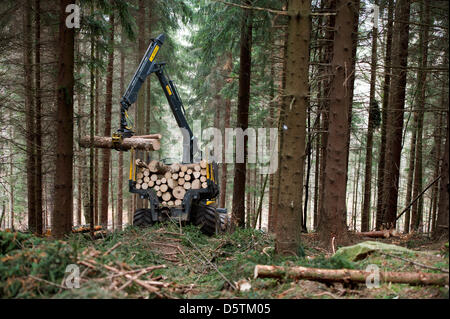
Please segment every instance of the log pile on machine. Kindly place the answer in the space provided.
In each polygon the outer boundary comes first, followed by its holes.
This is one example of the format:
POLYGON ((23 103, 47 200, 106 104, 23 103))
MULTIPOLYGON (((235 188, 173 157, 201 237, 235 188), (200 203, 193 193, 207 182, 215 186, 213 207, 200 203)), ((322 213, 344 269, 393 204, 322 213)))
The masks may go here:
POLYGON ((198 163, 186 164, 175 163, 170 165, 154 160, 147 164, 140 159, 136 159, 137 172, 136 177, 136 189, 154 189, 159 200, 163 206, 180 206, 186 193, 190 189, 194 189, 207 188, 207 164, 205 160, 198 163))

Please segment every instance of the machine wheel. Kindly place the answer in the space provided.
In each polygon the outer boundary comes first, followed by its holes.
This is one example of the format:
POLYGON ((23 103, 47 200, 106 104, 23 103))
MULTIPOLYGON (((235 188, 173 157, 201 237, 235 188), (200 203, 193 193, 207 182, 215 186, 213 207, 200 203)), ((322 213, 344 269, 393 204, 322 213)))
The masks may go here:
POLYGON ((150 210, 145 209, 141 208, 143 209, 139 209, 134 212, 133 220, 133 224, 134 226, 143 227, 147 227, 153 225, 153 222, 151 218, 151 214, 150 210))
POLYGON ((228 217, 226 214, 218 212, 216 208, 214 207, 202 204, 197 204, 192 206, 193 220, 193 225, 200 226, 200 230, 205 234, 211 236, 223 232, 227 231, 228 221, 228 217))

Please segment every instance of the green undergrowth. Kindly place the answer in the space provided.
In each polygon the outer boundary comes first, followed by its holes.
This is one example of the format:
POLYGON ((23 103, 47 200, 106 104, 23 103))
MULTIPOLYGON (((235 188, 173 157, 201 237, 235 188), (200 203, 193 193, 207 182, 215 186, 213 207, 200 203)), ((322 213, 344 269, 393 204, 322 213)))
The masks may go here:
MULTIPOLYGON (((382 269, 405 271, 413 269, 404 262, 375 253, 358 262, 349 261, 339 256, 332 257, 326 256, 313 247, 302 246, 298 248, 299 256, 280 256, 275 254, 273 237, 261 231, 250 229, 239 229, 234 232, 212 237, 205 236, 194 226, 183 226, 181 230, 178 224, 167 223, 145 228, 128 227, 124 230, 110 233, 104 238, 91 241, 87 235, 75 234, 62 241, 38 238, 27 234, 0 233, 0 298, 152 298, 156 297, 171 298, 328 298, 337 292, 328 293, 336 288, 321 283, 306 281, 294 282, 288 278, 274 279, 253 279, 254 267, 259 264, 287 266, 299 266, 335 269, 363 269, 369 264, 378 264, 382 269), (159 291, 159 295, 148 291, 134 282, 127 283, 128 279, 120 275, 115 275, 108 266, 123 272, 136 270, 155 265, 165 265, 165 268, 156 269, 139 277, 142 280, 155 280, 165 284, 159 291), (80 288, 68 289, 64 283, 67 278, 66 267, 71 264, 79 265, 81 275, 80 288), (251 288, 247 292, 236 289, 244 282, 250 283, 251 288), (87 262, 95 266, 90 268, 81 262, 87 262)), ((436 265, 448 269, 448 253, 446 259, 436 259, 436 265)), ((344 296, 357 299, 357 295, 351 293, 344 296)), ((380 292, 380 296, 371 295, 378 298, 383 298, 387 295, 380 292)), ((448 288, 441 293, 448 293, 448 288)))

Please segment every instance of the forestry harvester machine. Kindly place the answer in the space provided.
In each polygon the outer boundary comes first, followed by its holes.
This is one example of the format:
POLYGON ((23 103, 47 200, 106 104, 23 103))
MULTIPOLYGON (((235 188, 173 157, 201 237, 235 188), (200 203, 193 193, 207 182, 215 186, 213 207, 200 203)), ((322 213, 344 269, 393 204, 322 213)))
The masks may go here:
MULTIPOLYGON (((156 194, 155 189, 148 187, 147 189, 137 188, 135 150, 131 149, 131 156, 129 172, 129 192, 137 194, 141 198, 149 201, 148 208, 139 208, 134 212, 133 224, 139 226, 149 226, 157 222, 172 220, 178 222, 197 224, 203 233, 210 235, 225 231, 229 223, 226 208, 217 208, 217 200, 219 193, 217 164, 214 160, 206 163, 206 184, 198 189, 188 189, 183 198, 181 204, 168 207, 162 203, 156 194)), ((176 121, 183 134, 183 157, 182 164, 192 164, 201 160, 201 154, 198 150, 197 142, 187 121, 184 107, 175 85, 167 75, 164 69, 166 62, 156 62, 156 57, 165 39, 164 33, 152 40, 143 57, 129 85, 120 102, 121 106, 120 113, 120 128, 112 135, 112 144, 115 149, 120 150, 122 141, 134 135, 133 129, 129 124, 127 111, 132 104, 136 102, 139 90, 148 76, 154 73, 157 77, 176 121)))

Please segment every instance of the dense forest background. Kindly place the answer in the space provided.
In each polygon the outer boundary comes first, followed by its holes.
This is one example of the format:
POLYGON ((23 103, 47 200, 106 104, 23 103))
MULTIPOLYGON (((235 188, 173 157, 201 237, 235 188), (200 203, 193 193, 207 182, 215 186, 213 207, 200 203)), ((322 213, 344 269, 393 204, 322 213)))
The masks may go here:
MULTIPOLYGON (((43 234, 49 229, 61 237, 71 226, 89 223, 89 206, 93 205, 96 222, 117 230, 129 223, 135 209, 146 204, 128 192, 127 173, 130 152, 81 149, 76 141, 91 131, 96 135, 110 136, 119 125, 119 101, 152 38, 163 32, 167 37, 158 59, 168 63, 167 69, 178 86, 190 124, 199 119, 202 128, 251 127, 273 127, 279 130, 279 168, 275 174, 261 174, 256 164, 220 164, 221 190, 219 206, 226 207, 239 226, 263 229, 277 233, 278 250, 288 251, 295 247, 300 232, 318 232, 326 244, 334 237, 344 242, 347 233, 394 228, 401 232, 417 232, 438 237, 448 234, 448 44, 449 1, 399 0, 228 1, 90 0, 75 1, 81 10, 80 27, 64 33, 62 6, 71 3, 44 0, 24 1, 3 0, 0 9, 0 226, 43 234), (64 77, 60 70, 73 70, 73 100, 64 101, 64 77), (65 155, 72 164, 72 173, 58 163, 65 155)), ((151 154, 153 159, 174 158, 179 161, 181 144, 177 127, 156 77, 149 77, 140 92, 137 105, 129 110, 138 133, 162 133, 161 150, 151 154)))

